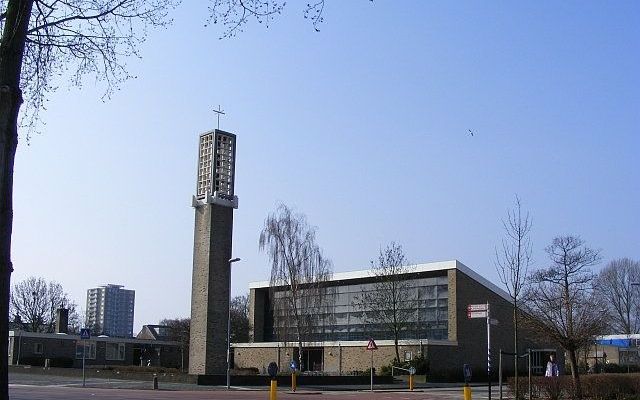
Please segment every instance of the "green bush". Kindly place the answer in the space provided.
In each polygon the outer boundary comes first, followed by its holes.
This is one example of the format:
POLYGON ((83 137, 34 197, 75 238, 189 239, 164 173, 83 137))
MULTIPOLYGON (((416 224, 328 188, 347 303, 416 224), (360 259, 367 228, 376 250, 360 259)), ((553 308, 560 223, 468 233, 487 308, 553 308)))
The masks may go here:
POLYGON ((425 375, 429 373, 429 361, 421 354, 420 354, 415 357, 409 362, 410 366, 411 367, 415 368, 416 372, 416 374, 421 375, 425 375))
POLYGON ((381 367, 380 370, 380 375, 384 376, 388 376, 392 375, 392 364, 388 365, 386 365, 381 367))
MULTIPOLYGON (((395 359, 389 364, 381 367, 379 371, 379 375, 386 376, 392 375, 392 371, 393 367, 398 367, 403 368, 407 370, 412 367, 416 369, 416 374, 421 375, 428 374, 429 370, 429 364, 427 359, 422 355, 418 355, 408 362, 397 362, 395 359)), ((409 374, 403 371, 396 371, 396 374, 398 375, 409 374)))

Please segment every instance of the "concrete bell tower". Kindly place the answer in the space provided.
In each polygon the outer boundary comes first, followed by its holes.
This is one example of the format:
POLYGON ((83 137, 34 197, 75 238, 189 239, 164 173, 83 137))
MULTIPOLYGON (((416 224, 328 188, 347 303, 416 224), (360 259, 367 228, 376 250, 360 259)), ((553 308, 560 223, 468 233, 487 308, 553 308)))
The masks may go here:
POLYGON ((226 373, 227 329, 229 304, 230 260, 232 253, 233 212, 238 206, 238 198, 234 195, 236 143, 236 136, 231 133, 217 129, 199 135, 196 196, 191 200, 195 211, 195 224, 194 241, 189 359, 189 373, 196 375, 214 375, 226 373))

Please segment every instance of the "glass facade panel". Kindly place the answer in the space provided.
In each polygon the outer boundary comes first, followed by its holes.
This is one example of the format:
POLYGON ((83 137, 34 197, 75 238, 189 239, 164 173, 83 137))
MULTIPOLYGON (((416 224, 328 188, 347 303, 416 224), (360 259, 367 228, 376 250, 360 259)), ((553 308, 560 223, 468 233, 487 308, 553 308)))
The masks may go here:
MULTIPOLYGON (((307 341, 365 340, 371 337, 381 340, 393 339, 393 334, 388 327, 367 317, 372 311, 363 311, 356 302, 362 292, 376 290, 373 283, 348 284, 331 287, 327 296, 329 306, 311 308, 309 315, 312 327, 304 336, 307 341)), ((448 280, 446 276, 441 277, 415 278, 409 281, 411 292, 405 305, 411 316, 406 328, 401 333, 400 339, 431 339, 446 340, 448 335, 448 280)), ((290 313, 280 310, 271 313, 265 324, 265 341, 293 341, 297 337, 293 317, 290 313)), ((275 292, 276 298, 283 298, 283 292, 275 292)))

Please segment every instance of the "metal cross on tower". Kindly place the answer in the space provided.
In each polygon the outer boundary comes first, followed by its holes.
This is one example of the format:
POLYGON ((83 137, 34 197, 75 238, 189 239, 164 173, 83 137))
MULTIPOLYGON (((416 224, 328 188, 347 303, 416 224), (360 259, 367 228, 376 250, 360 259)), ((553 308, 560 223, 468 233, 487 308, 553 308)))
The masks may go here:
POLYGON ((213 113, 214 111, 217 115, 217 128, 220 129, 220 123, 219 125, 220 119, 220 115, 225 115, 225 112, 222 110, 221 109, 220 105, 218 105, 218 109, 213 109, 213 113))

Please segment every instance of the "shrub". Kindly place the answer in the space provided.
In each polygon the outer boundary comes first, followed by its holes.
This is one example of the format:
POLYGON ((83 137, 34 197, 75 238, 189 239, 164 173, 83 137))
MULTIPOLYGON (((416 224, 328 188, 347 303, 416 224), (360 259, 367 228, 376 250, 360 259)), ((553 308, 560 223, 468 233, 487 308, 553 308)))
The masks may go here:
POLYGON ((420 354, 415 357, 409 363, 410 367, 411 367, 415 368, 416 372, 416 374, 421 375, 425 375, 429 373, 429 361, 421 354, 420 354))
POLYGON ((19 364, 21 365, 40 366, 44 366, 44 358, 42 357, 21 357, 20 360, 19 364))
MULTIPOLYGON (((393 367, 398 367, 403 368, 407 370, 412 367, 416 369, 416 374, 421 375, 425 375, 429 373, 429 362, 424 356, 420 354, 415 357, 409 362, 398 362, 394 359, 391 363, 380 368, 379 374, 384 376, 388 376, 392 375, 393 367)), ((401 371, 394 372, 399 375, 408 374, 407 372, 401 371)))
MULTIPOLYGON (((541 377, 537 376, 532 378, 531 389, 533 398, 540 398, 548 400, 554 400, 569 399, 573 397, 573 386, 570 376, 550 377, 541 377)), ((526 398, 528 395, 528 379, 525 377, 521 377, 518 381, 519 395, 520 399, 526 398)), ((507 381, 508 388, 512 395, 513 395, 515 387, 513 377, 509 377, 507 381)))
MULTIPOLYGON (((583 397, 592 400, 640 400, 640 374, 591 374, 591 375, 580 375, 583 397)), ((547 400, 566 400, 574 398, 574 389, 571 375, 556 377, 552 378, 535 376, 532 380, 532 397, 547 400)), ((520 398, 526 398, 528 391, 528 379, 522 377, 518 382, 520 398)), ((514 382, 513 378, 509 378, 507 382, 510 391, 513 395, 514 389, 514 382)))
POLYGON ((232 374, 235 375, 258 375, 259 373, 259 369, 255 367, 239 368, 237 367, 232 370, 232 374))
POLYGON ((549 400, 558 400, 566 398, 571 398, 573 391, 573 385, 570 380, 571 378, 565 376, 560 377, 544 377, 540 380, 539 385, 540 385, 539 392, 545 398, 549 400))
POLYGON ((69 357, 58 357, 56 358, 52 358, 50 361, 50 365, 51 367, 62 368, 69 368, 73 367, 74 361, 74 359, 69 357))
POLYGON ((617 400, 637 398, 640 393, 640 374, 596 374, 581 377, 583 391, 583 395, 594 400, 617 400))
POLYGON ((391 365, 386 365, 381 367, 380 370, 380 375, 384 376, 388 376, 392 375, 392 365, 390 364, 391 365))
MULTIPOLYGON (((143 373, 180 373, 180 370, 175 368, 159 367, 147 366, 125 365, 109 365, 99 368, 103 370, 109 371, 109 370, 122 372, 143 373)), ((99 366, 93 365, 92 368, 96 368, 99 366)))

